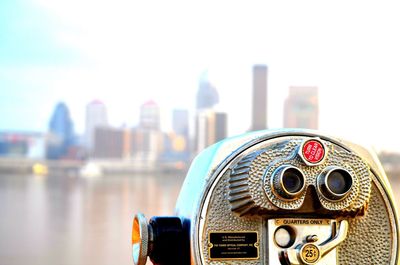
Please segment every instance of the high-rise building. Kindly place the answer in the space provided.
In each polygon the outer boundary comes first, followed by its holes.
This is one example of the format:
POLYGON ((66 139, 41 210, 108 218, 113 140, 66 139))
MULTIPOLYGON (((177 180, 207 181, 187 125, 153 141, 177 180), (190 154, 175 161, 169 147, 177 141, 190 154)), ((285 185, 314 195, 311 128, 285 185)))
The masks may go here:
POLYGON ((117 158, 122 159, 124 156, 124 131, 125 130, 111 127, 96 127, 94 131, 95 131, 93 157, 98 158, 117 158))
POLYGON ((148 162, 152 162, 157 161, 164 148, 163 139, 163 133, 158 130, 146 129, 141 127, 132 129, 131 134, 131 155, 134 159, 138 160, 142 160, 148 162))
POLYGON ((131 157, 137 160, 142 160, 148 162, 154 162, 158 160, 161 153, 164 147, 163 144, 163 134, 160 129, 160 109, 157 103, 152 100, 150 100, 141 105, 140 109, 139 126, 131 130, 130 137, 130 151, 131 157))
POLYGON ((212 110, 203 111, 198 113, 196 121, 196 152, 200 152, 207 147, 227 137, 227 113, 216 112, 212 110))
POLYGON ((253 65, 253 83, 252 106, 252 120, 251 129, 252 131, 259 130, 267 129, 267 65, 253 65))
POLYGON ((173 131, 175 134, 187 136, 189 133, 189 114, 188 110, 182 109, 174 109, 173 112, 173 131))
POLYGON ((209 80, 207 72, 203 73, 200 79, 199 86, 196 97, 196 109, 199 110, 208 109, 214 107, 218 102, 219 104, 219 97, 218 93, 216 89, 209 80))
POLYGON ((227 137, 227 113, 217 112, 212 108, 219 102, 219 96, 217 90, 209 80, 207 72, 204 72, 200 79, 196 102, 196 109, 197 107, 195 126, 195 142, 193 146, 193 151, 197 153, 209 146, 227 137))
POLYGON ((318 117, 319 113, 318 94, 318 88, 311 86, 297 86, 289 88, 289 95, 285 101, 284 110, 284 128, 299 128, 314 129, 318 129, 318 117))
POLYGON ((163 142, 168 145, 165 149, 165 155, 172 157, 176 157, 179 160, 189 160, 190 156, 189 135, 189 111, 184 109, 174 109, 173 112, 173 133, 168 135, 167 140, 163 142))
POLYGON ((140 111, 140 118, 139 127, 143 129, 158 130, 160 130, 160 109, 157 103, 152 100, 146 102, 141 106, 140 111))
POLYGON ((74 132, 72 120, 71 121, 69 110, 65 103, 61 102, 56 105, 49 124, 49 135, 47 140, 46 157, 49 159, 59 159, 67 156, 68 148, 73 145, 74 141, 74 132))
POLYGON ((98 100, 91 101, 86 107, 86 117, 85 140, 86 146, 90 154, 92 154, 94 149, 94 145, 96 141, 95 138, 95 132, 96 128, 103 127, 108 127, 107 112, 106 107, 104 103, 98 100))
POLYGON ((131 131, 126 128, 118 128, 102 126, 95 129, 95 140, 93 152, 92 156, 95 158, 106 158, 125 159, 129 159, 131 155, 131 131))

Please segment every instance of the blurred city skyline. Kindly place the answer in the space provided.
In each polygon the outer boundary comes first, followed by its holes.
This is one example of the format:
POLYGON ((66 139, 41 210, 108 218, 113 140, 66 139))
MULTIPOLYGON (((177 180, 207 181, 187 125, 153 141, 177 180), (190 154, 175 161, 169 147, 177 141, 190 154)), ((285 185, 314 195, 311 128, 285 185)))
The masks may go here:
POLYGON ((399 40, 395 34, 399 30, 400 19, 395 11, 396 3, 388 1, 363 1, 322 3, 315 1, 277 3, 261 1, 251 3, 232 3, 226 4, 210 2, 190 3, 180 1, 144 3, 120 0, 111 2, 78 1, 14 0, 0 3, 0 33, 2 37, 0 44, 1 130, 23 130, 46 131, 51 113, 56 103, 62 101, 68 104, 77 133, 84 133, 84 112, 86 104, 95 99, 103 101, 108 107, 110 124, 133 126, 138 123, 139 106, 151 98, 161 107, 162 129, 168 131, 173 107, 194 110, 199 79, 203 71, 208 69, 210 80, 218 90, 221 99, 216 109, 228 113, 228 136, 247 132, 251 122, 252 65, 259 63, 268 65, 268 128, 283 127, 283 106, 290 86, 315 86, 319 88, 319 128, 324 132, 375 147, 379 150, 400 150, 400 125, 390 118, 399 113, 397 106, 397 92, 400 87, 398 74, 400 58, 399 40))
POLYGON ((264 0, 244 1, 184 0, 156 1, 117 0, 109 1, 87 0, 0 0, 0 208, 2 215, 0 230, 0 259, 2 264, 132 264, 131 234, 133 213, 142 212, 149 216, 171 215, 190 161, 198 151, 226 136, 231 136, 258 129, 297 126, 317 127, 324 133, 375 148, 392 185, 394 196, 400 192, 400 124, 395 120, 399 113, 397 96, 400 89, 400 50, 398 2, 390 0, 337 0, 333 1, 303 0, 272 1, 264 0), (213 100, 201 100, 198 96, 201 86, 207 95, 214 95, 213 100), (264 90, 252 89, 255 83, 267 86, 267 100, 263 100, 264 90), (252 82, 255 65, 261 65, 258 82, 252 82), (296 94, 297 88, 307 88, 307 96, 296 94))

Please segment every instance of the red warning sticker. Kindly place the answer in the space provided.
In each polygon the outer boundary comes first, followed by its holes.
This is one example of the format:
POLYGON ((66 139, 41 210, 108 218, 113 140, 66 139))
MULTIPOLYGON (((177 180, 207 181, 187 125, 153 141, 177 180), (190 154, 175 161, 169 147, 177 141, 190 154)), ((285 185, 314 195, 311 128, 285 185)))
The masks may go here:
POLYGON ((325 150, 323 145, 320 141, 313 139, 307 141, 303 144, 302 153, 304 159, 308 162, 312 164, 316 164, 323 160, 323 159, 325 155, 325 150))

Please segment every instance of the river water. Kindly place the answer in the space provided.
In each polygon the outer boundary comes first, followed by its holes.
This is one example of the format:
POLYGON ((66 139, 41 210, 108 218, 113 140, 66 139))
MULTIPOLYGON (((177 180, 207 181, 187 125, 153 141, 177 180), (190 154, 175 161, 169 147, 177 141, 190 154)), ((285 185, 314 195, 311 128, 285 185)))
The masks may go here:
POLYGON ((148 217, 155 215, 171 215, 184 178, 184 172, 174 175, 108 176, 93 178, 83 178, 75 176, 36 176, 0 175, 0 265, 43 265, 80 264, 84 265, 133 264, 131 257, 131 238, 132 220, 134 213, 142 212, 148 217))
MULTIPOLYGON (((131 254, 131 228, 133 213, 142 212, 148 217, 156 215, 171 215, 184 178, 184 172, 175 174, 127 176, 109 176, 93 178, 85 178, 74 176, 36 176, 0 175, 0 264, 9 265, 64 265, 73 265, 77 264, 88 265, 107 265, 111 264, 126 265, 132 265, 131 254)), ((392 183, 395 193, 400 191, 400 186, 399 182, 392 183)))

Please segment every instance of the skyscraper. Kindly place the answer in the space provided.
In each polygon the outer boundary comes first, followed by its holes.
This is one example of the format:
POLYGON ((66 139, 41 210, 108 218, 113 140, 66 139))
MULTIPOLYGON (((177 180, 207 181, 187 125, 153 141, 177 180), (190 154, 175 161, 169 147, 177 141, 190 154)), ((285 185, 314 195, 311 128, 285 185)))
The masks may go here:
POLYGON ((299 128, 314 129, 318 129, 318 117, 319 113, 318 94, 318 88, 310 86, 300 86, 296 87, 289 87, 289 95, 285 102, 284 109, 284 128, 299 128))
POLYGON ((213 109, 216 104, 219 103, 219 96, 216 88, 212 84, 209 79, 207 72, 206 72, 201 75, 199 85, 199 89, 197 93, 196 103, 197 113, 196 111, 195 132, 194 152, 198 153, 205 148, 227 137, 227 113, 218 112, 213 109))
POLYGON ((160 130, 160 109, 156 102, 152 101, 154 100, 149 100, 142 105, 140 109, 140 120, 139 124, 140 128, 144 129, 159 130, 160 130))
POLYGON ((196 118, 196 152, 199 152, 209 146, 227 137, 227 114, 220 112, 216 112, 212 110, 205 111, 199 112, 196 118))
POLYGON ((208 73, 204 72, 200 78, 199 87, 196 97, 196 108, 197 110, 208 109, 214 107, 218 102, 219 104, 219 96, 217 91, 215 87, 213 86, 208 77, 208 73))
POLYGON ((173 130, 175 134, 181 135, 188 136, 189 132, 189 114, 188 110, 182 109, 174 109, 173 112, 173 130))
POLYGON ((46 157, 49 159, 58 159, 63 157, 67 155, 68 149, 74 142, 73 124, 70 117, 69 109, 64 102, 59 102, 56 106, 51 118, 49 125, 49 134, 46 149, 46 157))
POLYGON ((170 137, 170 141, 172 142, 171 146, 172 151, 181 153, 182 157, 189 158, 189 150, 190 152, 189 143, 189 111, 184 109, 173 109, 173 137, 170 137))
POLYGON ((157 103, 152 100, 149 100, 140 106, 139 126, 131 130, 131 149, 130 153, 134 159, 142 160, 148 162, 154 162, 158 160, 161 153, 163 149, 163 135, 160 129, 160 109, 157 103))
POLYGON ((142 160, 148 162, 153 162, 157 161, 164 148, 163 137, 163 133, 159 130, 146 129, 138 127, 131 130, 131 137, 130 141, 131 145, 131 149, 130 152, 132 157, 137 160, 142 160))
POLYGON ((104 127, 108 126, 107 116, 107 112, 106 107, 104 103, 98 100, 94 100, 87 105, 86 110, 86 120, 85 137, 86 145, 89 151, 89 153, 92 153, 94 149, 95 139, 95 132, 96 128, 100 127, 104 127))
POLYGON ((252 107, 252 119, 251 130, 260 130, 267 129, 267 65, 253 65, 253 84, 252 107))
POLYGON ((95 133, 95 138, 94 136, 95 141, 93 149, 93 157, 98 158, 117 158, 121 159, 124 158, 125 133, 124 129, 109 127, 98 127, 94 129, 95 133))

